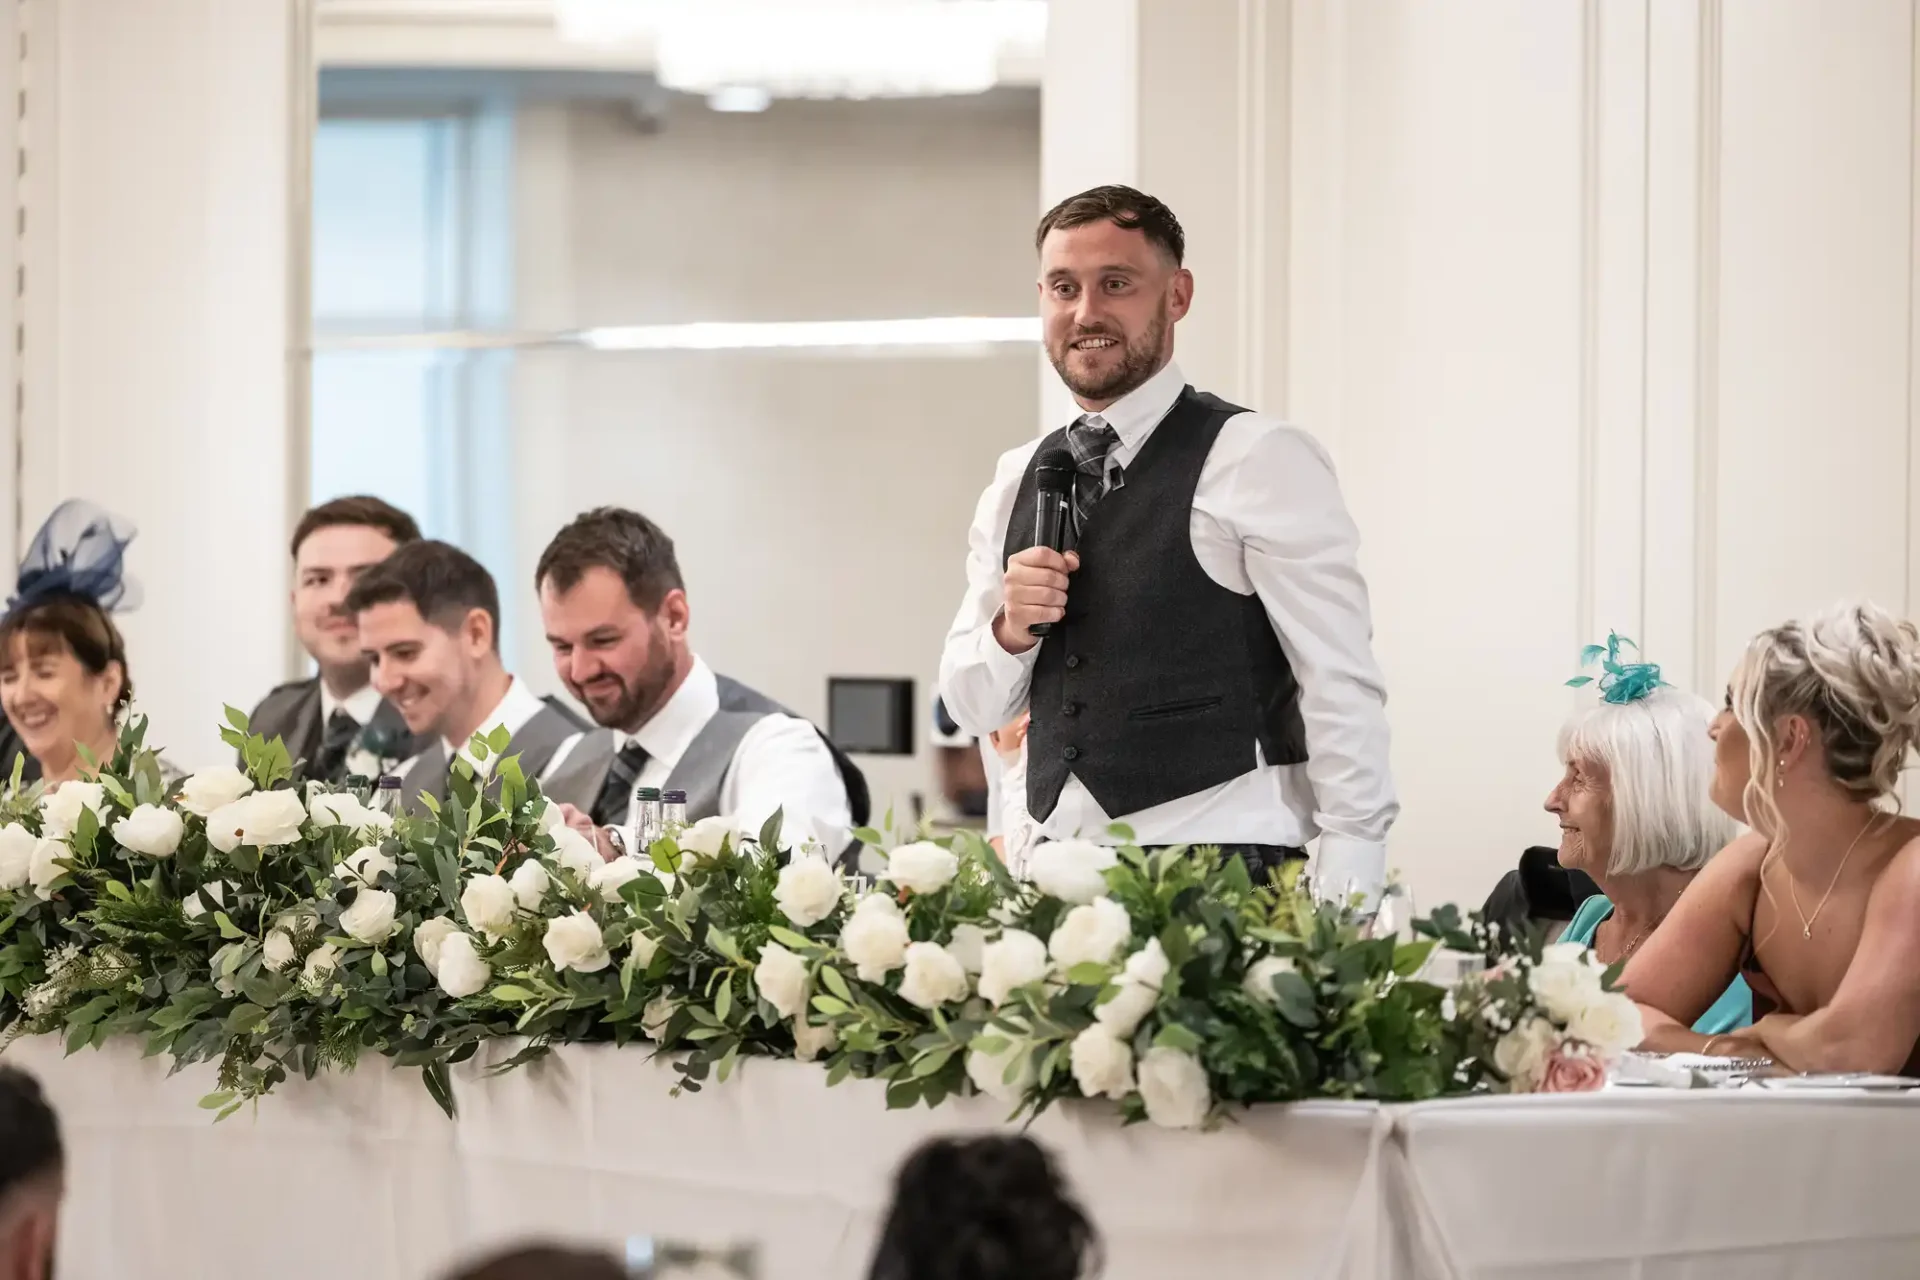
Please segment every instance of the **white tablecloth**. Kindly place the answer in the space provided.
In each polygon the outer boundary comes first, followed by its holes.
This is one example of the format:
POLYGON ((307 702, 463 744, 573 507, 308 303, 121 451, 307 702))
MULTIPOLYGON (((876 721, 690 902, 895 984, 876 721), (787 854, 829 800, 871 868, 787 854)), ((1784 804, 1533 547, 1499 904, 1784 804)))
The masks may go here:
MULTIPOLYGON (((461 1119, 449 1123, 409 1072, 372 1059, 351 1075, 289 1084, 257 1108, 216 1125, 194 1104, 212 1085, 207 1068, 172 1076, 124 1044, 62 1060, 57 1043, 26 1041, 5 1056, 41 1077, 61 1112, 69 1147, 69 1196, 61 1246, 61 1280, 324 1280, 427 1280, 478 1249, 531 1235, 619 1243, 641 1233, 711 1243, 757 1240, 765 1280, 859 1280, 885 1207, 893 1168, 925 1136, 998 1126, 1003 1110, 985 1099, 955 1100, 936 1111, 886 1112, 876 1087, 852 1080, 828 1091, 819 1067, 760 1061, 697 1095, 669 1096, 672 1074, 637 1050, 570 1047, 539 1067, 487 1080, 473 1063, 457 1077, 461 1119)), ((1720 1280, 1864 1280, 1920 1277, 1920 1099, 1618 1092, 1583 1097, 1464 1100, 1395 1108, 1335 1103, 1259 1109, 1213 1135, 1117 1127, 1104 1108, 1064 1106, 1041 1117, 1033 1133, 1056 1153, 1106 1241, 1108 1280, 1367 1280, 1720 1280)))

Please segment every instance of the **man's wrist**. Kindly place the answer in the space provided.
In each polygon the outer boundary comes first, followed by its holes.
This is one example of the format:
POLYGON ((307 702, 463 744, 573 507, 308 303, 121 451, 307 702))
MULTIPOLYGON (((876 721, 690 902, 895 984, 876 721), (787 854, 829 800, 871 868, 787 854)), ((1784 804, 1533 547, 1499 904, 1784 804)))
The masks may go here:
POLYGON ((1001 649, 1011 655, 1020 656, 1036 647, 1038 640, 1023 631, 1017 632, 1008 622, 1004 608, 996 613, 991 629, 994 639, 1001 649))

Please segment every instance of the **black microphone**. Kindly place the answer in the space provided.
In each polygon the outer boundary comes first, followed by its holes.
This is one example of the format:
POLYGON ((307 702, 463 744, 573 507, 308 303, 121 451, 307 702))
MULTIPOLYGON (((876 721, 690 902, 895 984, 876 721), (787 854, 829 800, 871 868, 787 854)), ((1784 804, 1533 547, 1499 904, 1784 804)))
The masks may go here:
MULTIPOLYGON (((1036 461, 1035 476, 1036 482, 1035 536, 1033 545, 1046 547, 1063 553, 1067 548, 1071 526, 1072 509, 1071 502, 1076 467, 1071 452, 1065 448, 1056 446, 1040 454, 1036 461)), ((1029 626, 1030 636, 1047 636, 1053 629, 1053 623, 1036 623, 1029 626)))

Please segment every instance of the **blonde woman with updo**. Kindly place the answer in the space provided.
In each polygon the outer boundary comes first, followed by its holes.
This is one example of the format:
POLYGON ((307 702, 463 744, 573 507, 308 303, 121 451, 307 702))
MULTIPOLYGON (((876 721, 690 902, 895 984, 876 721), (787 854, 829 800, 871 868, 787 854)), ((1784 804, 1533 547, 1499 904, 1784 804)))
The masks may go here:
POLYGON ((1751 643, 1733 673, 1725 706, 1714 721, 1714 802, 1751 828, 1706 866, 1624 972, 1625 987, 1643 1009, 1647 1049, 1767 1057, 1794 1071, 1913 1072, 1920 1033, 1920 823, 1897 813, 1899 776, 1920 735, 1920 631, 1867 602, 1763 632, 1751 643), (1738 973, 1753 990, 1755 1024, 1731 1035, 1701 1036, 1688 1029, 1738 973))

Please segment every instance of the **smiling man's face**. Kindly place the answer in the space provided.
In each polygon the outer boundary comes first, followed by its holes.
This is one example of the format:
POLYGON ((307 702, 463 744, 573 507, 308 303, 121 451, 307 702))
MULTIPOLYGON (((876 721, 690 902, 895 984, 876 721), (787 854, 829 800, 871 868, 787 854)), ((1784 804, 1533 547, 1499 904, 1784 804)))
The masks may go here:
POLYGON ((1074 227, 1052 229, 1041 244, 1039 289, 1045 342, 1051 363, 1083 408, 1096 412, 1135 389, 1164 367, 1173 355, 1173 326, 1189 311, 1193 277, 1141 232, 1103 219, 1074 227))

